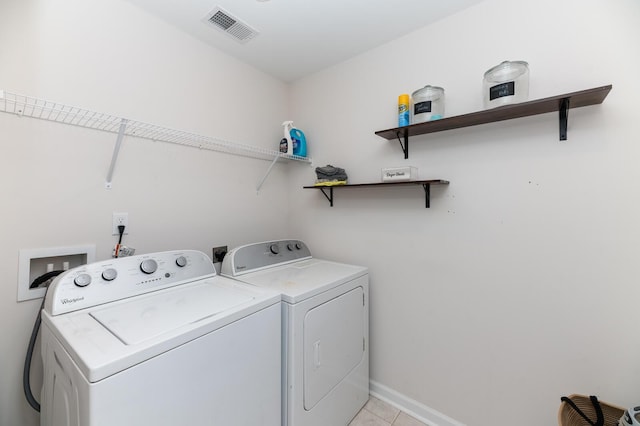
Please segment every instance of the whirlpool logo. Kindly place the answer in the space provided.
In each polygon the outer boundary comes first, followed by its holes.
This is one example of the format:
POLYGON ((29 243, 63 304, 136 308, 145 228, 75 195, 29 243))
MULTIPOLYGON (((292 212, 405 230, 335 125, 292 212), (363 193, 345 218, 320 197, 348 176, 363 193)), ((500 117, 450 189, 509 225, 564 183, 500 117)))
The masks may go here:
POLYGON ((70 298, 65 298, 61 299, 61 303, 64 304, 70 304, 75 303, 81 301, 85 299, 83 295, 82 297, 78 297, 69 299, 70 298))

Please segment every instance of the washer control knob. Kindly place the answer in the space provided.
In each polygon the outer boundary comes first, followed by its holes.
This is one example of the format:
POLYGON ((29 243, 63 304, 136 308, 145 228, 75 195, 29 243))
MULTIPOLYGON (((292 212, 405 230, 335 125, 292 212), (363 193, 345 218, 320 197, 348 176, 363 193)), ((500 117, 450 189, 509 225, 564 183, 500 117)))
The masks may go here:
POLYGON ((79 287, 84 287, 88 286, 91 282, 91 277, 88 273, 83 273, 79 275, 74 279, 74 284, 79 287))
POLYGON ((296 249, 298 250, 302 249, 302 244, 300 242, 296 242, 295 245, 296 249))
POLYGON ((102 272, 102 278, 106 281, 112 281, 117 277, 117 273, 116 269, 112 268, 108 268, 102 272))
POLYGON ((176 265, 179 267, 185 267, 187 264, 187 259, 183 256, 179 256, 176 260, 176 265))
POLYGON ((150 274, 154 273, 157 269, 158 265, 156 261, 153 259, 146 259, 140 264, 140 268, 142 272, 146 274, 150 274))
POLYGON ((278 254, 280 249, 279 248, 279 247, 276 243, 272 243, 269 248, 271 253, 276 254, 278 254))
POLYGON ((294 247, 292 243, 288 243, 287 246, 287 248, 289 251, 293 251, 294 247))

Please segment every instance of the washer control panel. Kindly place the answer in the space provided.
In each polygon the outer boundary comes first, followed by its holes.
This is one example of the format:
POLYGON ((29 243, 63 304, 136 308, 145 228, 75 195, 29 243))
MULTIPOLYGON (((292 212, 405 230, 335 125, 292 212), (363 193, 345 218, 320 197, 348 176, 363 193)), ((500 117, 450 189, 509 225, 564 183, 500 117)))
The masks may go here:
POLYGON ((229 251, 224 258, 222 263, 221 274, 228 276, 236 276, 266 268, 285 264, 304 259, 311 258, 311 254, 309 249, 304 242, 297 240, 277 240, 246 245, 235 248, 229 251))
POLYGON ((77 267, 61 274, 52 282, 47 292, 44 310, 53 316, 143 294, 165 288, 188 283, 198 279, 215 276, 215 269, 211 260, 203 252, 191 250, 161 252, 107 260, 77 267))

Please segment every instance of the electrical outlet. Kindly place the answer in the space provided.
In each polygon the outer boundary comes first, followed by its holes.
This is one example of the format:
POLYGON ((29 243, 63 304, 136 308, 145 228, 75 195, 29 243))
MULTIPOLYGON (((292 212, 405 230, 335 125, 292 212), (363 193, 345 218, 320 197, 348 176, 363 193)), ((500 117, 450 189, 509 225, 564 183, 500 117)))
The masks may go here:
POLYGON ((128 224, 128 213, 118 213, 114 212, 112 218, 112 235, 119 236, 119 231, 118 226, 123 225, 125 226, 125 230, 124 234, 127 235, 129 227, 128 224))
POLYGON ((228 250, 227 246, 221 246, 219 247, 214 247, 212 250, 212 255, 213 263, 223 262, 222 261, 228 250))

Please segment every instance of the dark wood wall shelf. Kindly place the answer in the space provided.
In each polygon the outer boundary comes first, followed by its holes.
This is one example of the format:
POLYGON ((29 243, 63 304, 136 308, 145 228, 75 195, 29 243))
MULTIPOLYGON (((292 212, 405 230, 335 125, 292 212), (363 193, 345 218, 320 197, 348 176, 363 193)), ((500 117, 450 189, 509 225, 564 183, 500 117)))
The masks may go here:
POLYGON ((388 140, 398 139, 403 150, 405 159, 408 159, 408 140, 410 136, 414 136, 489 123, 559 111, 559 140, 567 140, 568 109, 601 104, 612 89, 612 84, 591 89, 535 100, 519 103, 452 117, 396 128, 378 131, 374 133, 388 140))
POLYGON ((363 183, 361 184, 352 184, 329 186, 304 186, 303 189, 320 189, 329 202, 331 207, 333 207, 334 189, 371 187, 388 186, 397 186, 420 185, 423 187, 425 194, 425 207, 430 208, 430 185, 444 185, 449 184, 449 181, 437 179, 439 180, 421 180, 398 182, 363 183))

